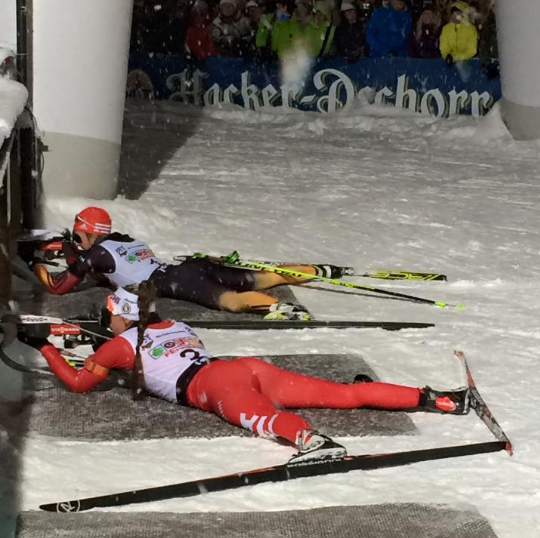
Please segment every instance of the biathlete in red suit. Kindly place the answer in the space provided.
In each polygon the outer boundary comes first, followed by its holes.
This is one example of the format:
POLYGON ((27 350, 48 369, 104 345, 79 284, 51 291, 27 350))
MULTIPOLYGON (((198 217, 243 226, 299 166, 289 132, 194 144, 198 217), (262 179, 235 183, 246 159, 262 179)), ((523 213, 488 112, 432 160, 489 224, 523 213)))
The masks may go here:
POLYGON ((166 400, 214 413, 230 423, 247 429, 260 436, 285 439, 296 445, 299 451, 294 460, 310 457, 339 457, 346 453, 344 447, 318 432, 302 417, 285 409, 290 408, 319 408, 350 409, 364 407, 383 409, 400 409, 421 408, 459 414, 468 413, 468 393, 465 389, 441 393, 428 387, 422 389, 380 382, 367 382, 347 384, 334 382, 281 369, 255 357, 244 357, 228 360, 211 357, 194 331, 184 323, 173 321, 161 321, 156 314, 148 314, 152 309, 153 284, 145 282, 139 287, 139 297, 121 288, 108 297, 107 309, 110 313, 110 327, 115 337, 103 345, 87 359, 83 368, 75 369, 64 360, 60 351, 47 341, 25 341, 41 351, 55 375, 73 392, 87 392, 106 380, 111 369, 132 370, 134 387, 138 391, 143 389, 166 400))
MULTIPOLYGON (((286 319, 309 320, 309 315, 303 306, 280 302, 276 298, 259 290, 285 284, 300 284, 306 280, 298 277, 227 267, 206 259, 190 259, 180 264, 168 264, 157 258, 149 247, 144 242, 119 233, 112 233, 112 219, 104 209, 96 207, 88 207, 76 215, 73 231, 73 239, 79 251, 69 247, 66 252, 68 270, 58 275, 50 274, 44 264, 35 265, 34 272, 49 293, 60 295, 68 293, 89 274, 97 280, 114 288, 138 284, 148 279, 154 283, 158 296, 192 302, 206 307, 234 312, 253 312, 265 315, 267 319, 286 319)), ((341 268, 330 265, 299 265, 285 267, 310 274, 338 278, 342 276, 341 268)))

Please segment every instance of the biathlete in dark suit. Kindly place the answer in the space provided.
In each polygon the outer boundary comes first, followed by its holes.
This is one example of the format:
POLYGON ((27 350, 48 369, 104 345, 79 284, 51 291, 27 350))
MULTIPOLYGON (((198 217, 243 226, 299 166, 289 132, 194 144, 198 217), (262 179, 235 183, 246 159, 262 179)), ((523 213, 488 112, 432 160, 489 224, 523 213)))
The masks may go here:
MULTIPOLYGON (((223 266, 208 259, 191 258, 180 264, 168 264, 156 257, 146 243, 124 234, 112 233, 112 219, 104 208, 88 207, 76 215, 72 236, 78 250, 68 248, 66 254, 69 269, 57 275, 50 273, 44 264, 37 264, 33 270, 48 292, 59 295, 68 293, 88 275, 112 288, 137 284, 147 279, 153 282, 157 291, 157 296, 188 301, 210 308, 234 312, 251 312, 263 314, 268 319, 285 319, 308 320, 310 316, 304 307, 282 302, 261 290, 284 284, 300 284, 306 280, 293 276, 223 266)), ((330 265, 298 265, 285 267, 314 275, 338 278, 342 275, 340 268, 330 265)))

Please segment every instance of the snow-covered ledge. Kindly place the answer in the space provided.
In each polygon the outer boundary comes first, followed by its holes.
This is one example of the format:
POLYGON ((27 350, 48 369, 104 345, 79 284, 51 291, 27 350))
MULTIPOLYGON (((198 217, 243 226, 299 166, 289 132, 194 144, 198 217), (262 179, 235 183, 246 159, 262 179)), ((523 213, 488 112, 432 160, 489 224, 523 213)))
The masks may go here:
POLYGON ((18 118, 22 112, 27 101, 28 93, 25 87, 19 83, 5 78, 0 78, 0 146, 3 144, 5 139, 9 137, 13 129, 18 118))

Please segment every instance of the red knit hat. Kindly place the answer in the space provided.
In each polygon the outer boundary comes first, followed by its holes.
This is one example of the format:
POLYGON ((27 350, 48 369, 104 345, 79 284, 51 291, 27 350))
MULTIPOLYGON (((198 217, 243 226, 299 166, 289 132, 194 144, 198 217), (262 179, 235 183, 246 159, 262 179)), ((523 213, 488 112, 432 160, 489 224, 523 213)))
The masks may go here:
POLYGON ((112 220, 107 211, 101 208, 92 206, 84 209, 75 216, 74 230, 77 231, 93 234, 105 235, 110 233, 112 228, 112 220))

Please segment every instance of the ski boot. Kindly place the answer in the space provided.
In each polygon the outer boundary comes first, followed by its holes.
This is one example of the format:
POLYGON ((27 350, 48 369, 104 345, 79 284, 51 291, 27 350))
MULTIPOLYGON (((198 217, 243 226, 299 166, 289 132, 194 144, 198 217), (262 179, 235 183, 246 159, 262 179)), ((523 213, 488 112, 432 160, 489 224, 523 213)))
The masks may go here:
POLYGON ((365 374, 357 374, 354 378, 353 384, 361 383, 370 383, 374 381, 369 375, 365 374))
POLYGON ((311 318, 309 313, 304 306, 283 302, 276 302, 270 306, 268 314, 264 316, 264 320, 282 320, 305 321, 309 321, 311 318))
POLYGON ((304 461, 337 459, 347 456, 347 451, 344 447, 327 436, 322 434, 315 430, 303 430, 298 432, 296 442, 299 452, 292 456, 288 463, 295 463, 304 461))
POLYGON ((437 391, 427 386, 421 390, 419 402, 419 406, 428 410, 437 412, 461 415, 468 414, 470 407, 470 392, 469 388, 460 388, 450 391, 437 391))
POLYGON ((316 277, 322 277, 326 278, 337 279, 341 278, 346 275, 353 275, 354 269, 350 267, 343 267, 327 264, 318 264, 316 265, 312 265, 316 272, 316 277))

